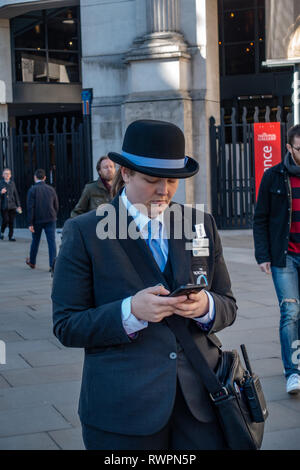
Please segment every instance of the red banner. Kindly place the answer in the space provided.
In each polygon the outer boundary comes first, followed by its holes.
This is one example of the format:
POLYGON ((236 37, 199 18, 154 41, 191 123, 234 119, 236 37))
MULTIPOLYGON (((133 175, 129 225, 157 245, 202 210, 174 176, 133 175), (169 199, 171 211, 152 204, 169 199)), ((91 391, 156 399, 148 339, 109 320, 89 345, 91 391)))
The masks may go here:
POLYGON ((256 198, 257 199, 260 183, 264 173, 267 169, 281 162, 281 128, 279 122, 268 122, 266 123, 254 123, 254 146, 255 168, 255 176, 256 198))

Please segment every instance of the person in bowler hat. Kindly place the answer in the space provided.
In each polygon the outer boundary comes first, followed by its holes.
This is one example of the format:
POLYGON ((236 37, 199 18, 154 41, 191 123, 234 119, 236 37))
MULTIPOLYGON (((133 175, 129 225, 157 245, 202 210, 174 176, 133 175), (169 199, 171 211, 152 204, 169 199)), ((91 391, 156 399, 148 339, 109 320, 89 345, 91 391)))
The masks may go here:
MULTIPOLYGON (((184 215, 170 217, 169 227, 165 220, 174 205, 172 201, 180 179, 192 177, 199 171, 198 163, 192 158, 185 155, 185 140, 182 131, 172 123, 152 120, 138 120, 129 125, 125 134, 121 153, 109 152, 109 158, 120 166, 114 181, 115 196, 111 203, 67 221, 64 226, 61 246, 54 273, 52 296, 54 334, 65 347, 84 348, 84 363, 78 413, 81 421, 83 441, 87 450, 177 450, 226 449, 227 445, 210 398, 200 378, 191 365, 167 322, 168 318, 176 317, 183 328, 187 328, 213 370, 217 367, 222 345, 215 333, 232 324, 235 320, 237 307, 232 293, 229 275, 223 258, 221 243, 213 216, 203 213, 203 223, 197 225, 199 237, 205 238, 204 249, 188 250, 185 232, 180 238, 174 235, 176 227, 184 222, 184 215), (206 287, 199 293, 168 297, 177 287, 189 283, 196 284, 200 277, 206 278, 206 287), (99 236, 101 224, 105 223, 108 213, 115 214, 115 236, 99 236), (125 226, 126 230, 134 226, 139 236, 123 236, 125 226), (119 217, 125 212, 126 218, 119 217)), ((188 222, 194 224, 197 208, 191 210, 188 222)))

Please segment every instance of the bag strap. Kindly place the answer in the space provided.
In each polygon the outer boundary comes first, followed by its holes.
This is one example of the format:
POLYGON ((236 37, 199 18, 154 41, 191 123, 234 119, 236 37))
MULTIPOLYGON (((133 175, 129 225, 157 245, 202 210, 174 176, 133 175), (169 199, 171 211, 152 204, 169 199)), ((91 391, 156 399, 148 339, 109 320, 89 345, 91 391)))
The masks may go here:
POLYGON ((175 335, 182 347, 187 357, 196 371, 199 373, 205 387, 209 393, 213 401, 225 398, 228 394, 227 390, 221 383, 209 365, 205 357, 197 347, 190 332, 189 332, 187 326, 183 325, 180 318, 174 315, 165 319, 166 322, 175 335))

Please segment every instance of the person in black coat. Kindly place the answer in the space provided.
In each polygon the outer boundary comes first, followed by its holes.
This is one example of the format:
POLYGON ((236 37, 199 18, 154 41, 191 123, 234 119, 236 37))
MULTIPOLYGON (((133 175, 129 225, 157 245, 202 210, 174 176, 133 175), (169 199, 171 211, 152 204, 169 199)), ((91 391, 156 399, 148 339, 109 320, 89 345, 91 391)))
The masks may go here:
POLYGON ((41 235, 44 229, 48 245, 49 257, 49 270, 51 273, 56 256, 56 240, 55 235, 57 215, 59 207, 58 198, 55 189, 51 186, 45 183, 46 178, 44 169, 39 169, 35 171, 34 178, 35 183, 29 190, 27 196, 27 211, 28 225, 29 229, 32 233, 32 241, 30 251, 30 257, 26 259, 26 264, 34 269, 36 265, 36 261, 41 235))
POLYGON ((167 322, 167 317, 174 316, 183 329, 188 329, 213 370, 219 362, 221 343, 215 333, 232 324, 236 316, 236 303, 232 293, 229 275, 223 258, 221 243, 213 216, 196 210, 182 214, 183 206, 171 203, 181 178, 192 177, 198 170, 198 163, 190 157, 185 157, 183 132, 176 126, 167 122, 143 120, 133 122, 127 129, 124 140, 122 154, 109 153, 109 157, 120 165, 114 187, 117 193, 111 203, 67 221, 64 225, 61 248, 55 265, 52 294, 54 334, 65 347, 84 348, 85 354, 79 408, 84 444, 87 449, 103 450, 226 449, 227 445, 210 398, 199 376, 193 369, 167 322), (189 283, 197 284, 203 276, 206 280, 206 287, 200 293, 177 297, 165 297, 181 285, 189 283), (190 230, 174 233, 186 222, 187 228, 196 227, 192 235, 190 230), (171 217, 175 205, 177 219, 171 217), (170 225, 166 222, 170 214, 170 225))
POLYGON ((0 237, 3 241, 4 237, 4 232, 7 226, 9 227, 9 241, 15 241, 15 238, 13 237, 14 225, 14 220, 16 215, 16 211, 21 212, 21 206, 19 196, 14 182, 11 178, 11 170, 7 168, 3 170, 3 178, 0 182, 1 208, 2 221, 1 230, 1 235, 0 237))

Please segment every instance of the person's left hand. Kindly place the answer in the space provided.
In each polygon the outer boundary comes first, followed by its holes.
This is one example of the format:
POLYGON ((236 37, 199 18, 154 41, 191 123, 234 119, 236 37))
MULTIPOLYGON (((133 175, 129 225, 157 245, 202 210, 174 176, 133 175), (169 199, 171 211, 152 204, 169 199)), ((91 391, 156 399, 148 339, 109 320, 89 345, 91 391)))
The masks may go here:
POLYGON ((189 299, 181 303, 176 305, 176 309, 174 309, 174 313, 178 315, 182 316, 186 318, 195 318, 200 317, 206 315, 209 311, 209 300, 208 296, 204 290, 193 294, 189 294, 189 299))

